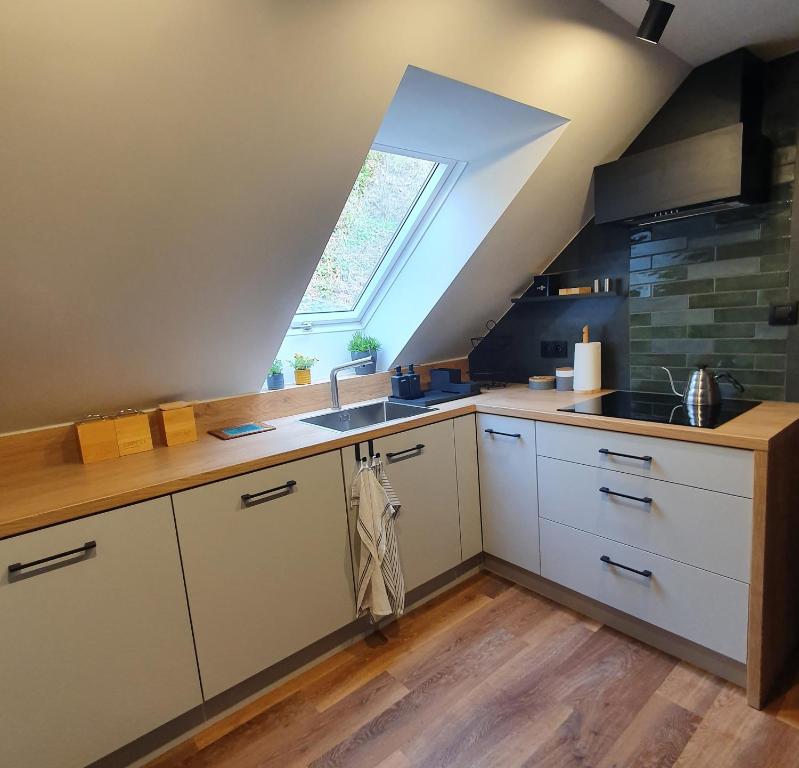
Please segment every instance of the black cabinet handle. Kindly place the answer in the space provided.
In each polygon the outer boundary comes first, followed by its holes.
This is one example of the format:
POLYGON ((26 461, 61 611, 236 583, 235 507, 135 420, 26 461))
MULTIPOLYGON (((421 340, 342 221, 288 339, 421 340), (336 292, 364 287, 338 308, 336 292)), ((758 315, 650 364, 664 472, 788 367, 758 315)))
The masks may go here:
POLYGON ((629 571, 647 578, 651 578, 653 574, 651 570, 639 570, 614 561, 607 555, 602 555, 599 559, 603 562, 610 565, 629 571))
POLYGON ((488 428, 484 430, 486 434, 506 436, 513 438, 521 438, 521 433, 509 433, 498 431, 488 428))
POLYGON ((653 457, 648 455, 640 456, 621 453, 611 451, 605 448, 599 449, 599 453, 605 455, 610 456, 614 456, 626 458, 643 461, 643 462, 650 463, 653 461, 653 457))
POLYGON ((613 491, 606 487, 602 487, 598 490, 602 493, 613 496, 617 496, 622 498, 629 499, 634 501, 638 501, 645 504, 652 504, 653 500, 651 497, 638 497, 618 492, 613 491))
POLYGON ((419 443, 413 447, 396 452, 387 452, 386 456, 389 461, 391 461, 399 457, 413 453, 420 453, 425 448, 424 444, 419 443))
POLYGON ((97 546, 95 541, 88 541, 82 546, 32 561, 25 563, 15 563, 8 566, 9 575, 18 573, 23 570, 34 567, 63 558, 78 555, 86 555, 97 546))
POLYGON ((253 494, 243 494, 240 499, 245 507, 250 507, 289 495, 297 484, 295 480, 288 480, 285 484, 253 494))

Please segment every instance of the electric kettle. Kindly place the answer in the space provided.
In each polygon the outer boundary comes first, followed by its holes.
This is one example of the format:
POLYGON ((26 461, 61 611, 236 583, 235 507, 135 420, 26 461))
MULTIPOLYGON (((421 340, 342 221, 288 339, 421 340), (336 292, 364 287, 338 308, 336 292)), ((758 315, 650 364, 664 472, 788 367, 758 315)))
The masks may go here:
POLYGON ((684 393, 679 393, 675 387, 672 375, 668 368, 661 366, 668 375, 671 388, 674 394, 682 398, 684 404, 691 406, 718 405, 722 399, 718 380, 725 380, 731 383, 738 392, 744 392, 744 387, 730 374, 725 372, 714 375, 705 365, 700 365, 692 372, 684 393))

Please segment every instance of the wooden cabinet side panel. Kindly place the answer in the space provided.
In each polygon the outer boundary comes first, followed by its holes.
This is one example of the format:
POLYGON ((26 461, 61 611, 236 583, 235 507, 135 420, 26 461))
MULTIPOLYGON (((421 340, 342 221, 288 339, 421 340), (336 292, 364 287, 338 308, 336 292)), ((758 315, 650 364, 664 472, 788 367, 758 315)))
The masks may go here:
POLYGON ((465 560, 482 552, 483 548, 477 449, 476 434, 476 419, 473 414, 454 419, 454 423, 459 510, 461 533, 461 559, 465 560))
POLYGON ((772 441, 768 452, 755 451, 755 482, 751 585, 750 592, 747 675, 747 697, 751 706, 762 708, 779 689, 783 675, 799 645, 799 502, 799 474, 796 470, 796 460, 799 455, 799 424, 795 424, 772 441))

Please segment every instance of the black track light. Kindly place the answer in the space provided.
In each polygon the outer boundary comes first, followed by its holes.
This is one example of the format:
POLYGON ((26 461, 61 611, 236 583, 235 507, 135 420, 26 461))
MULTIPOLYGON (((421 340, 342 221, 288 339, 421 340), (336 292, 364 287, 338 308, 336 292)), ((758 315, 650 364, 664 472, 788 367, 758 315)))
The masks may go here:
POLYGON ((637 37, 650 43, 657 44, 667 24, 675 6, 672 4, 663 0, 649 0, 649 6, 638 30, 637 37))

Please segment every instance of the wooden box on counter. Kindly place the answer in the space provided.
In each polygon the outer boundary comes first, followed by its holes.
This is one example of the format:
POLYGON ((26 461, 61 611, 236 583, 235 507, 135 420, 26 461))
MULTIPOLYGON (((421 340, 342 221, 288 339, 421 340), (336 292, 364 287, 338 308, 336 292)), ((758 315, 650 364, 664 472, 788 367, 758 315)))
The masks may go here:
POLYGON ((119 457, 119 451, 114 420, 100 415, 91 415, 81 422, 75 423, 81 458, 84 464, 93 463, 119 457))
POLYGON ((188 402, 177 401, 159 405, 159 415, 162 432, 167 446, 171 446, 194 442, 198 439, 194 413, 193 404, 188 402))
POLYGON ((119 455, 124 456, 154 449, 148 416, 140 411, 122 411, 114 420, 119 455))

